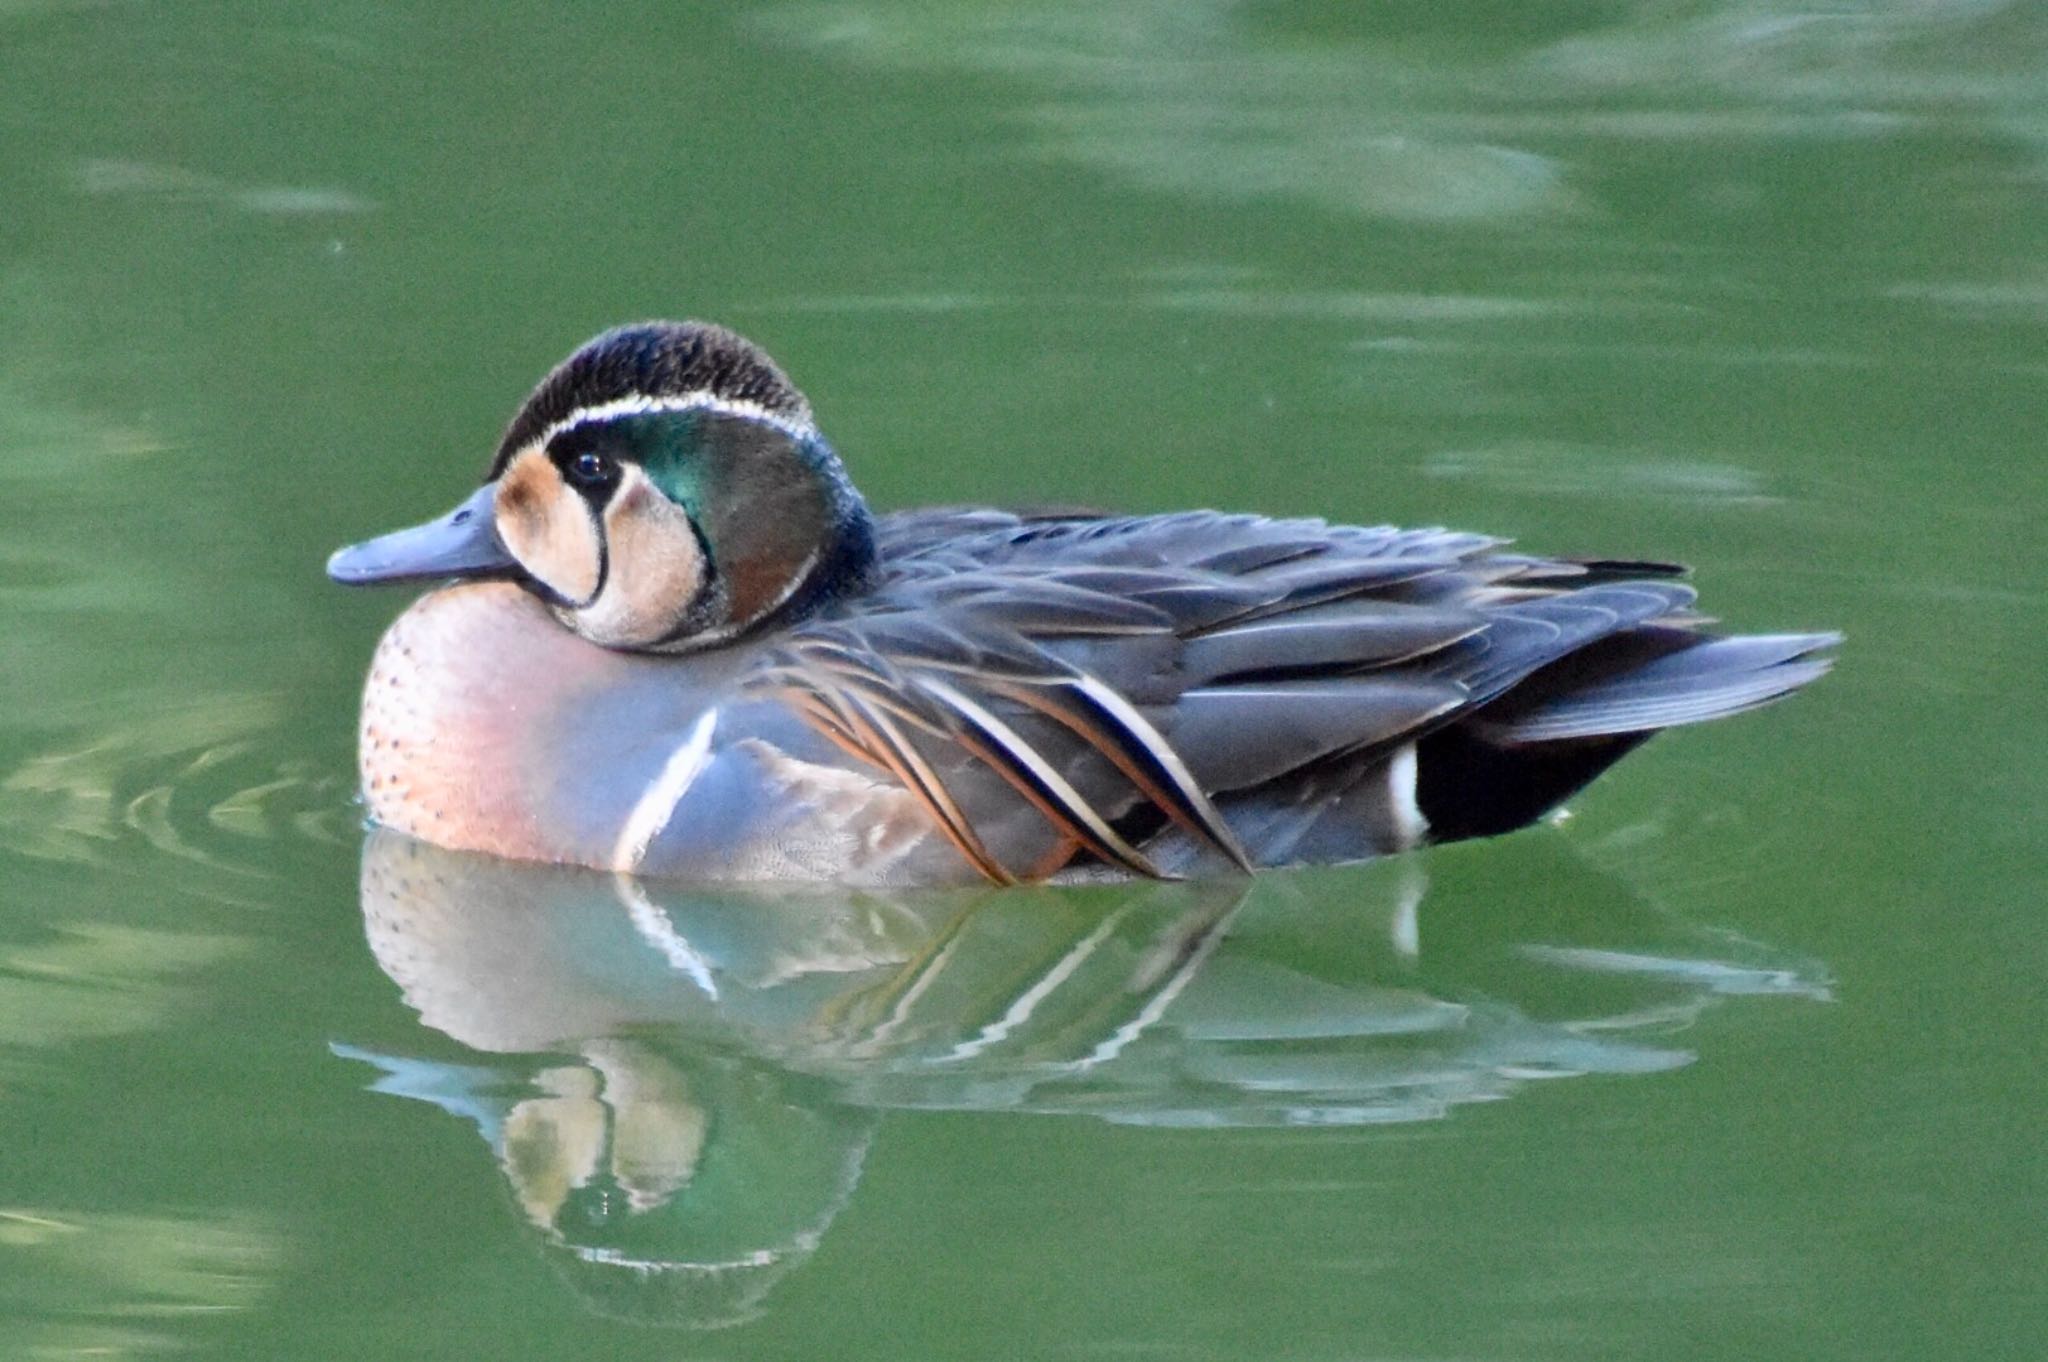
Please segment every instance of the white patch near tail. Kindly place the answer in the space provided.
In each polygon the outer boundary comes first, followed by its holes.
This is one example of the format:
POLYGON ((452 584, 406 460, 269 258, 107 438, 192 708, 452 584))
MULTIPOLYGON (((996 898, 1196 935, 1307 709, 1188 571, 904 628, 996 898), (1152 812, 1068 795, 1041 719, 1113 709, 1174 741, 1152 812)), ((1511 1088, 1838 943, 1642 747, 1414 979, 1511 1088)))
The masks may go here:
POLYGON ((1420 809, 1416 796, 1418 763, 1416 744, 1409 743, 1396 750, 1388 760, 1388 789, 1390 810, 1399 850, 1411 849, 1421 842, 1428 829, 1428 822, 1420 809))

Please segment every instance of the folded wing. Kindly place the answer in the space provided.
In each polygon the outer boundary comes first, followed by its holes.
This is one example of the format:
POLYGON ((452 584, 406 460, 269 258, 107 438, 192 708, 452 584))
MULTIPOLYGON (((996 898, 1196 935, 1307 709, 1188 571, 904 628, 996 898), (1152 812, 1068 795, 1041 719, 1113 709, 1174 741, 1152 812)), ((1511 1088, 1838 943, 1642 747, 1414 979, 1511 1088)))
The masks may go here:
POLYGON ((1100 868, 1142 875, 1372 857, 1417 843, 1505 830, 1542 814, 1655 729, 1734 714, 1785 695, 1825 671, 1829 634, 1726 639, 1701 632, 1690 592, 1667 564, 1551 561, 1507 552, 1499 540, 1438 529, 1355 527, 1204 512, 1158 517, 1040 516, 968 509, 887 517, 881 529, 887 580, 853 607, 803 624, 767 658, 754 683, 783 692, 830 738, 913 789, 960 852, 988 878, 1004 882, 1100 868))

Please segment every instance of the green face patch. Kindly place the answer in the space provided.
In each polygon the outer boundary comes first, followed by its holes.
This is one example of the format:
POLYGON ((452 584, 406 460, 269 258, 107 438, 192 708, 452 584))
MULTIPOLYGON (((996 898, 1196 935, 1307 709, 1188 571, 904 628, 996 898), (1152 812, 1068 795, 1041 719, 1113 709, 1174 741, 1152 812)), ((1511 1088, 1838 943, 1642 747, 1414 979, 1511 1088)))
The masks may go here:
POLYGON ((628 412, 571 426, 548 443, 549 458, 562 472, 565 480, 600 506, 617 490, 619 469, 628 464, 639 465, 660 491, 695 516, 701 483, 694 473, 701 465, 701 410, 685 409, 628 412))

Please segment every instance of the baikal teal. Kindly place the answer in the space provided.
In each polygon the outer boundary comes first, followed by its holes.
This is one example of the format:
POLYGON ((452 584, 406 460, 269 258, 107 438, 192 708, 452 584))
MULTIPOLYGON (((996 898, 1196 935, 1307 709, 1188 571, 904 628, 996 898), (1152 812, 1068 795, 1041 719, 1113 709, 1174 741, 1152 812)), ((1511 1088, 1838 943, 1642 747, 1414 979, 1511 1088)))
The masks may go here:
MULTIPOLYGON (((1313 0, 774 0, 768 5, 0 1, 0 1360, 331 1362, 2039 1362, 2048 1336, 2048 6, 2026 0, 1499 0, 1335 6, 1313 0), (1249 761, 1196 738, 1222 696, 1175 699, 1126 649, 1277 658, 1311 633, 1029 635, 1072 673, 1027 672, 980 629, 975 656, 921 661, 999 575, 1048 618, 1056 585, 975 559, 1025 522, 964 517, 925 549, 889 537, 921 505, 1210 508, 1512 536, 1518 553, 1670 558, 1694 569, 1695 633, 1841 630, 1836 668, 1784 704, 1645 742, 1534 826, 1353 865, 1213 876, 1232 867, 1059 719, 998 687, 1088 720, 1074 675, 1108 682, 1177 754, 1249 761), (499 580, 341 591, 318 570, 347 539, 414 522, 464 499, 534 381, 588 336, 648 316, 701 315, 768 349, 816 404, 801 450, 835 450, 871 511, 881 572, 726 638, 649 652, 636 644, 688 583, 635 573, 638 594, 569 614, 645 537, 480 503, 530 562, 499 580), (712 708, 706 766, 651 841, 650 865, 689 814, 730 831, 807 807, 802 789, 729 781, 776 728, 856 795, 912 788, 847 750, 790 686, 749 688, 776 649, 837 629, 861 649, 813 656, 890 753, 882 720, 945 785, 987 851, 1027 876, 1049 817, 967 744, 1038 752, 1131 848, 1182 879, 998 887, 938 831, 910 856, 947 884, 766 886, 646 877, 438 846, 371 828, 357 771, 363 682, 379 638, 420 685, 414 764, 501 705, 500 783, 448 790, 442 816, 526 800, 528 851, 610 862, 631 811, 712 708), (1017 749, 956 714, 930 683, 999 720, 1017 749)), ((690 450, 645 506, 652 527, 701 534, 703 634, 771 605, 820 521, 770 419, 660 411, 643 426, 690 450), (754 430, 764 469, 717 464, 754 430)), ((1365 701, 1360 678, 1428 684, 1428 655, 1359 670, 1284 712, 1303 720, 1365 701)), ((1262 843, 1226 780, 1198 783, 1250 854, 1262 843)), ((1120 628, 1145 603, 1060 592, 1120 628)), ((1445 838, 1481 799, 1422 800, 1445 838)), ((1136 764, 1154 750, 1096 718, 1110 752, 1136 764)), ((1232 592, 1314 559, 1238 566, 1232 592)), ((731 398, 795 423, 786 394, 731 398)), ((1474 546, 1441 583, 1509 552, 1474 546)))
POLYGON ((1142 516, 965 508, 871 515, 817 428, 809 403, 760 349, 709 323, 645 323, 601 334, 553 370, 512 420, 485 485, 444 518, 335 553, 329 574, 346 583, 458 577, 409 608, 379 646, 364 698, 360 766, 370 814, 382 824, 447 847, 659 877, 904 886, 1155 877, 1354 860, 1526 826, 1660 729, 1733 715, 1780 698, 1825 672, 1832 634, 1709 634, 1666 563, 1528 557, 1482 535, 1207 512, 1142 516))

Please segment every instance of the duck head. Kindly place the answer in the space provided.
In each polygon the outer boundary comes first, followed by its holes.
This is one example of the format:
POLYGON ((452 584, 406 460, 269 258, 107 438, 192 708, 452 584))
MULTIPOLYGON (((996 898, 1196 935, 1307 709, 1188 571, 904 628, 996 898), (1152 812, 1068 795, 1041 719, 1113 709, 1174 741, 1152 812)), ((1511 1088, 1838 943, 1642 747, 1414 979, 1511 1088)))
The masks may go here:
POLYGON ((342 549, 328 560, 329 577, 346 584, 457 578, 514 580, 539 597, 568 629, 605 647, 638 651, 687 651, 730 641, 769 620, 792 620, 865 583, 876 563, 872 519, 814 422, 808 402, 764 352, 733 332, 703 322, 652 322, 612 329, 585 344, 541 381, 507 429, 483 486, 440 519, 342 549))

